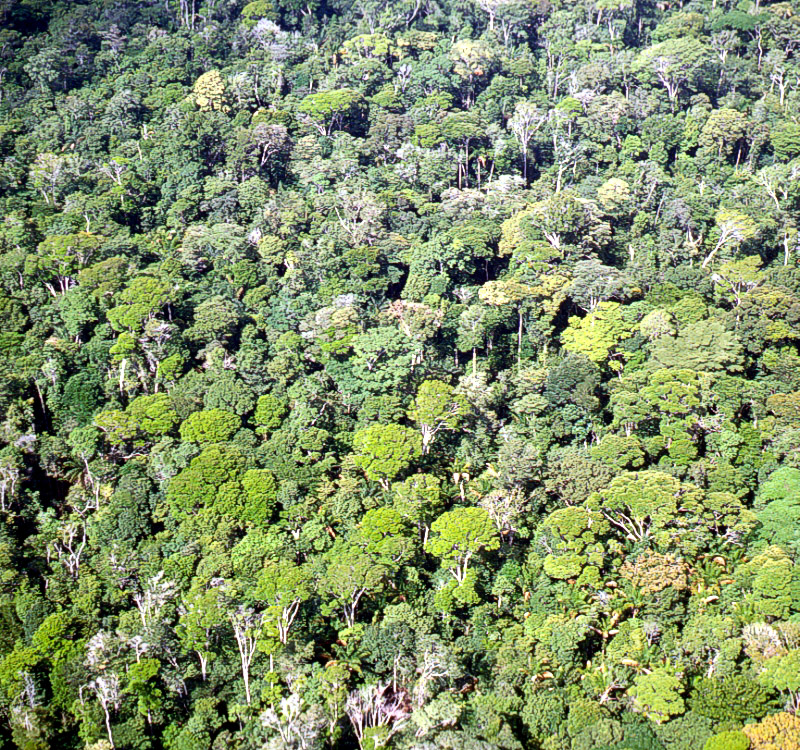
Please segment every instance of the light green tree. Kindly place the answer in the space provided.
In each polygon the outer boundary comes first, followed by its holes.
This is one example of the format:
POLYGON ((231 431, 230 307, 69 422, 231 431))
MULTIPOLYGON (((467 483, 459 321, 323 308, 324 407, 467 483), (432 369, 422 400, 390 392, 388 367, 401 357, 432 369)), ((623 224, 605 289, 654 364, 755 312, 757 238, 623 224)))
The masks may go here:
POLYGON ((403 517, 407 518, 418 526, 423 546, 427 543, 431 521, 438 513, 443 503, 443 493, 440 479, 430 474, 424 473, 415 473, 402 482, 396 482, 392 484, 392 490, 394 494, 394 506, 403 517))
POLYGON ((716 148, 718 157, 730 154, 733 148, 745 135, 748 129, 747 117, 743 113, 730 108, 724 107, 712 112, 701 130, 698 142, 700 146, 716 148))
POLYGON ((327 565, 324 574, 319 582, 319 587, 329 600, 333 608, 341 611, 346 625, 349 629, 354 626, 360 603, 364 595, 369 596, 379 591, 389 572, 387 566, 379 562, 356 543, 348 543, 341 541, 333 546, 326 557, 327 565))
POLYGON ((682 697, 683 687, 681 679, 666 667, 658 667, 648 674, 638 675, 634 680, 634 685, 628 691, 637 707, 658 724, 664 723, 674 716, 682 714, 685 710, 685 704, 682 697))
POLYGON ((511 279, 503 279, 495 281, 488 281, 479 288, 479 299, 486 304, 498 307, 515 304, 518 318, 517 331, 517 363, 521 362, 523 328, 523 307, 526 299, 533 295, 534 289, 527 284, 511 279))
POLYGON ((212 111, 214 110, 225 111, 229 110, 225 81, 218 70, 210 70, 199 77, 195 82, 193 86, 193 100, 200 110, 205 111, 212 111))
POLYGON ((422 443, 422 453, 427 454, 437 435, 443 430, 455 430, 468 410, 468 405, 463 396, 455 393, 453 387, 441 381, 435 380, 426 380, 420 385, 408 415, 418 426, 421 433, 422 443))
POLYGON ((682 37, 674 39, 668 39, 652 46, 639 53, 632 65, 632 72, 647 81, 656 80, 663 86, 667 93, 671 106, 674 110, 677 98, 682 88, 698 74, 708 55, 706 47, 694 37, 682 37))
POLYGON ((792 610, 794 587, 797 582, 796 567, 789 555, 780 547, 771 545, 735 570, 734 578, 740 590, 744 592, 744 599, 760 616, 778 619, 787 618, 792 610))
POLYGON ((614 351, 620 343, 633 334, 634 326, 623 318, 624 309, 618 302, 600 302, 593 311, 583 318, 574 316, 569 319, 569 324, 560 337, 565 350, 581 353, 593 362, 606 363, 613 370, 621 370, 622 363, 614 351))
POLYGON ((459 585, 466 580, 469 564, 473 557, 482 550, 489 551, 498 549, 500 544, 499 535, 486 509, 475 507, 467 507, 445 512, 431 524, 432 535, 428 543, 428 551, 440 559, 459 585))
POLYGON ((239 427, 241 423, 238 416, 221 409, 210 409, 192 413, 180 426, 181 440, 198 443, 202 445, 214 443, 223 443, 228 441, 239 427))
POLYGON ((363 470, 370 480, 380 482, 388 491, 390 481, 410 466, 412 461, 422 454, 422 441, 420 435, 412 429, 393 424, 385 425, 375 424, 357 431, 353 437, 354 463, 363 470))
POLYGON ((297 617, 301 604, 311 597, 311 574, 307 567, 286 560, 266 561, 258 579, 256 597, 268 604, 264 615, 266 628, 274 628, 281 644, 287 645, 289 632, 297 617))
POLYGON ((213 647, 225 623, 225 614, 222 605, 222 593, 220 589, 196 584, 183 597, 179 610, 179 619, 176 632, 185 651, 195 653, 200 663, 202 680, 207 680, 209 662, 216 656, 213 647))
POLYGON ((298 112, 322 135, 330 135, 334 130, 341 129, 346 124, 348 119, 357 116, 363 105, 363 99, 360 93, 352 89, 343 88, 310 94, 303 99, 297 106, 298 112))
POLYGON ((107 315, 112 328, 119 332, 127 331, 134 332, 142 331, 146 322, 154 317, 170 302, 174 299, 174 295, 168 283, 151 276, 138 276, 115 298, 120 304, 108 311, 107 315))
POLYGON ((773 656, 764 663, 763 669, 758 678, 761 683, 770 689, 780 692, 792 712, 796 714, 800 708, 800 649, 794 648, 786 653, 773 656))
POLYGON ((653 537, 659 538, 668 526, 679 521, 678 504, 692 503, 699 505, 702 498, 702 492, 692 485, 682 483, 673 476, 655 470, 647 470, 638 472, 631 472, 615 477, 607 488, 591 495, 586 504, 588 508, 600 511, 606 519, 630 541, 637 542, 653 537))
POLYGON ((735 249, 744 242, 754 238, 758 233, 758 226, 754 220, 746 214, 736 210, 722 209, 717 214, 715 218, 716 226, 716 242, 703 260, 701 267, 706 268, 718 253, 724 249, 735 249))

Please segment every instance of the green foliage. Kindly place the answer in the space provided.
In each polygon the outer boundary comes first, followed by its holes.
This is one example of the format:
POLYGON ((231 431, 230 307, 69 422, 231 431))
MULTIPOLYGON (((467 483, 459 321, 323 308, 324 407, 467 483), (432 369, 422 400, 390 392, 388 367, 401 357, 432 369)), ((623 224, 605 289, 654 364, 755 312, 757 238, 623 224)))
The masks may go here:
POLYGON ((659 726, 656 734, 666 750, 693 750, 712 736, 712 724, 711 720, 692 711, 689 711, 681 716, 673 718, 668 722, 659 726))
POLYGON ((748 750, 750 747, 750 741, 748 737, 740 731, 734 730, 728 730, 715 735, 707 740, 703 746, 703 750, 748 750))
POLYGON ((142 276, 136 278, 121 292, 116 297, 116 301, 121 303, 109 310, 107 314, 111 325, 117 332, 136 332, 141 331, 147 321, 153 319, 172 298, 172 291, 167 283, 153 277, 142 276))
POLYGON ((654 538, 655 542, 663 544, 668 525, 679 523, 678 505, 679 500, 683 506, 698 502, 701 493, 692 485, 683 485, 674 477, 661 472, 649 470, 640 472, 629 472, 616 477, 606 489, 592 494, 587 501, 587 508, 600 511, 625 538, 634 542, 654 538))
POLYGON ((455 430, 468 409, 468 404, 462 395, 455 394, 452 387, 440 381, 427 380, 420 385, 408 417, 418 424, 421 432, 423 453, 429 452, 431 445, 441 430, 455 430))
POLYGON ((386 484, 411 465, 412 461, 422 454, 422 440, 418 434, 409 428, 396 425, 374 425, 355 432, 353 437, 354 463, 363 470, 369 479, 386 484))
POLYGON ((800 116, 797 8, 788 3, 686 3, 364 0, 147 1, 0 1, 0 536, 0 746, 27 750, 366 749, 565 750, 798 750, 800 574, 800 116))
POLYGON ((553 692, 546 690, 530 691, 523 709, 521 717, 532 738, 539 743, 543 743, 548 739, 563 733, 563 727, 565 722, 566 706, 562 696, 557 692, 553 692))
POLYGON ((297 106, 299 112, 308 116, 309 120, 322 135, 329 135, 335 130, 345 126, 358 115, 359 109, 362 105, 362 97, 359 92, 351 89, 336 89, 307 95, 297 106))
POLYGON ((151 396, 142 395, 132 401, 126 410, 142 431, 149 435, 162 435, 170 432, 179 420, 169 397, 165 394, 155 394, 151 396))
POLYGON ((469 564, 472 558, 482 550, 490 551, 499 548, 499 540, 497 532, 487 511, 482 508, 469 507, 456 509, 442 514, 431 525, 432 536, 428 545, 428 550, 442 561, 459 584, 463 584, 466 578, 469 564))
POLYGON ((761 684, 785 694, 794 695, 800 694, 800 649, 794 649, 785 654, 774 656, 766 661, 759 677, 761 684))
POLYGON ((707 50, 703 44, 693 37, 679 37, 660 42, 642 51, 633 62, 632 71, 647 80, 658 81, 664 88, 672 103, 685 85, 694 83, 707 56, 707 50))
POLYGON ((266 394, 259 397, 253 417, 253 421, 257 426, 257 431, 266 435, 280 427, 283 419, 288 411, 288 402, 272 394, 266 394))
POLYGON ((796 577, 795 565, 789 557, 780 547, 770 546, 737 569, 736 574, 737 582, 745 594, 746 600, 751 603, 757 613, 762 616, 778 618, 788 617, 796 597, 795 581, 796 577))
POLYGON ((613 302, 601 302, 596 309, 584 318, 570 317, 569 326, 562 335, 562 342, 566 350, 583 354, 591 361, 598 363, 607 363, 614 369, 620 369, 620 363, 616 360, 608 362, 612 353, 624 339, 628 338, 632 333, 630 325, 624 321, 620 304, 613 302))
POLYGON ((742 359, 741 347, 732 333, 726 330, 721 322, 714 320, 691 324, 680 330, 676 337, 668 336, 660 337, 652 346, 653 361, 663 368, 687 368, 697 372, 728 372, 735 373, 741 371, 742 359))
POLYGON ((102 430, 110 444, 118 445, 137 439, 157 437, 171 432, 179 420, 170 398, 166 394, 141 395, 130 403, 125 411, 117 410, 106 410, 95 416, 94 424, 102 430))
POLYGON ((782 547, 788 551, 796 550, 800 541, 800 475, 800 470, 790 467, 784 467, 772 473, 760 487, 756 500, 757 516, 760 526, 757 533, 760 539, 782 547))
POLYGON ((695 680, 689 702, 693 711, 718 723, 729 721, 743 723, 748 719, 760 719, 768 712, 771 702, 769 693, 755 681, 743 675, 734 675, 720 679, 702 677, 695 680))
POLYGON ((240 425, 240 419, 235 415, 220 409, 210 409, 191 414, 180 426, 181 440, 202 444, 213 443, 223 443, 229 440, 236 431, 240 425))
POLYGON ((219 490, 225 488, 226 503, 236 504, 238 492, 235 482, 245 466, 245 459, 239 451, 231 447, 213 445, 204 449, 197 457, 193 458, 189 466, 179 473, 171 480, 167 489, 167 499, 174 510, 182 514, 190 514, 198 508, 214 506, 219 490))
POLYGON ((637 676, 634 680, 634 686, 628 691, 634 700, 634 704, 656 723, 661 723, 676 715, 683 714, 685 706, 682 696, 682 684, 679 678, 664 668, 657 668, 650 673, 637 676))

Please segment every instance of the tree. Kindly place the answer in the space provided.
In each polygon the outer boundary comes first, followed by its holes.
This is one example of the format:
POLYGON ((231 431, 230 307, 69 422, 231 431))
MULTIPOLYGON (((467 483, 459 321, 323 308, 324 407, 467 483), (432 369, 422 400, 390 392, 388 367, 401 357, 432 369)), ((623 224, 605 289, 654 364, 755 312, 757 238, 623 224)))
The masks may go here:
POLYGON ((728 730, 715 735, 707 740, 704 745, 703 750, 747 750, 750 746, 750 740, 746 735, 737 730, 728 730))
POLYGON ((470 147, 471 143, 482 135, 485 129, 484 125, 478 115, 473 111, 457 112, 447 115, 441 126, 442 133, 447 139, 461 145, 463 149, 463 161, 459 160, 458 165, 458 182, 459 190, 463 185, 469 187, 470 147))
POLYGON ((632 327, 622 316, 623 310, 619 304, 614 302, 600 302, 584 319, 574 316, 569 319, 569 326, 562 334, 563 345, 566 350, 583 354, 591 361, 599 363, 607 363, 612 370, 621 370, 621 362, 611 359, 614 355, 612 353, 620 343, 631 336, 633 332, 632 327))
POLYGON ((721 372, 736 373, 741 371, 743 363, 742 349, 738 339, 720 320, 707 320, 690 324, 679 330, 677 336, 661 336, 651 346, 652 364, 665 369, 687 369, 697 372, 721 372))
MULTIPOLYGON (((528 158, 530 141, 547 119, 547 114, 542 112, 536 105, 522 99, 515 106, 514 112, 507 122, 507 126, 520 143, 523 162, 523 178, 527 185, 528 177, 528 158)), ((490 16, 490 26, 493 21, 493 16, 490 16)))
POLYGON ((280 643, 287 645, 289 632, 297 617, 301 604, 309 599, 311 595, 310 583, 311 579, 309 571, 304 566, 300 566, 284 560, 273 561, 267 560, 259 576, 256 595, 261 600, 267 603, 268 607, 265 613, 266 624, 273 625, 277 632, 280 643))
POLYGON ((215 111, 213 110, 225 111, 229 111, 225 81, 218 70, 210 70, 199 77, 195 82, 193 86, 193 99, 198 108, 203 111, 215 111))
POLYGON ((253 422, 256 426, 256 432, 260 434, 267 435, 281 426, 283 419, 288 412, 288 400, 277 395, 273 394, 264 394, 258 398, 255 411, 253 417, 253 422))
POLYGON ((485 306, 474 304, 466 308, 459 316, 458 338, 457 343, 459 351, 472 351, 472 371, 473 377, 477 376, 477 349, 483 347, 486 340, 488 312, 485 306))
POLYGON ((198 305, 194 312, 194 325, 187 329, 185 334, 188 339, 204 344, 215 342, 226 344, 235 333, 240 320, 240 315, 236 305, 222 297, 215 296, 198 305))
POLYGON ((392 569, 398 569, 409 560, 413 552, 413 540, 408 534, 409 526, 407 520, 399 511, 392 507, 371 508, 362 518, 353 539, 356 543, 361 545, 365 552, 386 566, 391 584, 392 569))
POLYGON ((800 718, 786 712, 782 712, 765 717, 761 722, 744 726, 741 731, 749 738, 751 750, 769 750, 769 748, 785 748, 785 750, 795 750, 800 744, 797 738, 800 734, 800 718))
POLYGON ((659 471, 647 470, 638 472, 629 472, 616 477, 605 490, 593 493, 587 500, 587 507, 598 511, 629 540, 637 542, 654 536, 656 543, 665 544, 664 533, 668 526, 679 522, 678 504, 700 503, 700 491, 691 485, 683 484, 676 478, 659 471))
POLYGON ((786 709, 795 715, 800 709, 800 649, 793 649, 784 654, 774 656, 766 661, 759 676, 759 681, 768 688, 778 691, 786 701, 786 709))
POLYGON ((716 217, 717 240, 712 249, 703 260, 701 267, 706 268, 720 251, 725 248, 736 248, 742 243, 754 238, 758 232, 758 228, 755 222, 746 214, 732 210, 721 210, 716 217))
POLYGON ((609 524, 595 509, 583 506, 573 506, 554 511, 545 518, 539 530, 539 538, 543 548, 547 553, 543 563, 543 570, 549 576, 559 580, 578 579, 589 580, 599 578, 599 570, 597 566, 599 561, 597 541, 609 530, 609 524))
POLYGON ((479 297, 486 305, 501 306, 515 304, 517 308, 518 323, 517 328, 517 358, 518 366, 521 361, 523 325, 523 302, 533 293, 533 289, 528 285, 511 279, 505 280, 489 281, 482 285, 479 291, 479 297))
POLYGON ((208 665, 214 654, 212 648, 217 641, 225 621, 223 606, 223 595, 220 588, 195 586, 183 598, 179 610, 180 617, 177 632, 185 649, 196 654, 200 663, 202 680, 206 681, 208 673, 208 665))
POLYGON ((404 728, 409 716, 409 711, 406 706, 407 696, 404 690, 397 691, 390 685, 373 684, 352 692, 348 697, 345 710, 349 718, 361 750, 369 750, 387 746, 392 737, 404 728))
POLYGON ((153 724, 153 712, 162 705, 163 693, 157 685, 157 679, 160 667, 160 660, 153 658, 145 658, 130 666, 128 674, 128 683, 123 693, 136 695, 138 712, 146 717, 149 724, 153 724))
POLYGON ((798 531, 800 522, 800 470, 789 467, 783 467, 771 473, 765 483, 760 486, 756 502, 757 518, 761 525, 758 531, 759 538, 780 546, 787 550, 796 549, 800 539, 798 531))
POLYGON ((382 562, 378 562, 358 545, 341 542, 333 546, 327 558, 328 562, 320 586, 330 598, 335 606, 341 610, 346 626, 350 628, 354 627, 360 603, 363 597, 377 592, 381 587, 389 571, 382 562))
POLYGON ((261 723, 266 727, 277 732, 281 743, 281 747, 302 750, 309 750, 320 747, 320 736, 324 723, 318 707, 309 707, 297 693, 292 692, 290 696, 281 698, 277 710, 274 706, 267 709, 260 716, 261 723))
POLYGON ((770 546, 736 569, 736 582, 745 599, 760 617, 780 618, 788 617, 792 608, 793 596, 793 586, 796 579, 795 565, 785 551, 777 546, 770 546))
POLYGON ((662 667, 654 670, 650 673, 637 676, 634 680, 634 686, 627 691, 633 697, 635 704, 657 723, 662 723, 668 720, 673 716, 682 714, 685 709, 685 705, 681 696, 682 686, 680 678, 666 668, 662 667))
POLYGON ((115 748, 111 724, 111 713, 120 710, 121 690, 119 676, 112 672, 111 673, 99 676, 89 682, 86 687, 89 691, 93 692, 102 709, 109 743, 111 748, 115 748))
POLYGON ((29 258, 28 267, 31 272, 35 269, 50 280, 44 282, 47 289, 54 296, 66 294, 76 282, 80 274, 96 256, 103 242, 103 238, 87 232, 65 235, 55 235, 47 238, 39 244, 36 256, 29 258), (54 276, 57 287, 50 283, 54 276))
POLYGON ((441 480, 434 475, 422 473, 415 473, 402 482, 396 482, 391 485, 394 496, 393 505, 402 516, 410 520, 418 525, 423 546, 427 544, 430 528, 430 522, 438 513, 443 501, 441 480))
POLYGON ((511 5, 515 0, 473 0, 489 17, 489 29, 494 30, 495 17, 499 9, 505 6, 511 5))
POLYGON ((455 393, 453 387, 441 381, 427 380, 420 385, 409 413, 409 418, 417 423, 421 433, 422 443, 422 453, 427 454, 438 433, 443 430, 453 430, 457 428, 461 418, 467 414, 468 406, 463 396, 455 393))
POLYGON ((263 615, 252 608, 240 605, 228 612, 228 618, 230 622, 239 655, 241 672, 244 683, 246 700, 249 706, 252 701, 250 686, 251 665, 262 635, 262 625, 263 615))
POLYGON ((428 542, 428 551, 440 559, 459 585, 465 582, 470 561, 479 552, 483 550, 489 551, 498 549, 500 544, 497 532, 487 511, 483 508, 469 507, 448 511, 437 518, 431 525, 431 530, 434 534, 428 542))
POLYGON ((228 441, 240 426, 240 419, 236 415, 221 409, 211 409, 192 413, 180 426, 181 440, 202 444, 223 443, 228 441))
POLYGON ((359 92, 351 89, 342 88, 307 95, 298 105, 297 109, 322 136, 329 135, 335 130, 341 129, 350 124, 355 124, 363 114, 363 98, 359 92))
POLYGON ((107 315, 112 328, 119 332, 128 331, 132 333, 137 333, 143 330, 146 322, 156 317, 159 312, 174 299, 174 293, 167 282, 149 276, 141 276, 134 279, 117 297, 120 304, 108 311, 107 315))
POLYGON ((31 167, 30 174, 34 186, 41 192, 47 204, 56 207, 64 192, 66 192, 70 185, 81 173, 81 161, 75 154, 42 153, 37 155, 34 163, 31 167))
POLYGON ((759 269, 761 265, 760 257, 750 257, 724 264, 712 277, 715 283, 722 288, 726 288, 730 291, 726 294, 736 308, 741 306, 744 296, 750 293, 764 281, 764 275, 759 269))
POLYGON ((723 153, 727 156, 731 153, 736 144, 744 138, 747 132, 748 124, 746 116, 736 110, 729 108, 722 108, 712 112, 701 131, 698 143, 702 146, 717 148, 717 156, 722 157, 723 153))
POLYGON ((357 466, 362 469, 370 480, 379 482, 388 490, 390 481, 409 467, 412 461, 422 454, 422 439, 414 430, 394 424, 388 425, 375 425, 358 430, 353 437, 354 461, 357 466))
POLYGON ((597 203, 577 195, 574 190, 561 190, 562 177, 575 164, 563 154, 554 165, 557 169, 557 191, 513 216, 504 225, 500 251, 504 254, 512 250, 524 264, 536 261, 549 264, 542 267, 549 271, 549 265, 569 260, 587 252, 596 252, 605 241, 611 227, 600 219, 597 203))
POLYGON ((168 433, 174 428, 178 421, 177 414, 168 395, 164 394, 141 395, 130 403, 126 411, 134 421, 140 430, 150 436, 155 435, 160 436, 168 433))
POLYGON ((770 711, 772 701, 769 693, 765 687, 743 675, 734 675, 719 679, 702 677, 695 683, 689 702, 692 710, 717 722, 731 721, 742 722, 751 718, 760 719, 770 711))
POLYGON ((482 40, 460 39, 452 45, 449 56, 453 63, 454 72, 465 81, 465 102, 468 109, 473 100, 475 85, 481 80, 487 77, 497 58, 495 50, 486 42, 482 40))
POLYGON ((635 59, 631 68, 632 72, 639 75, 646 81, 654 78, 665 88, 673 111, 676 105, 678 95, 683 87, 693 79, 701 70, 707 58, 707 48, 694 37, 681 37, 674 39, 668 39, 643 50, 635 59))
POLYGON ((628 279, 615 268, 604 265, 597 260, 593 259, 588 261, 578 261, 575 265, 573 273, 573 280, 568 289, 568 293, 574 302, 585 311, 590 313, 594 311, 600 303, 615 299, 619 300, 625 297, 625 290, 629 283, 628 279))
POLYGON ((114 409, 101 412, 94 417, 94 425, 100 428, 105 434, 106 439, 112 446, 120 446, 126 443, 132 443, 139 447, 149 440, 165 435, 173 430, 179 419, 168 395, 164 394, 141 395, 133 400, 124 411, 114 409))
MULTIPOLYGON (((189 516, 199 508, 213 508, 217 498, 217 494, 222 487, 237 480, 245 465, 244 459, 239 451, 223 445, 210 445, 192 460, 189 466, 172 478, 167 488, 167 499, 175 513, 180 516, 189 516)), ((233 493, 237 493, 238 488, 231 488, 233 493)))

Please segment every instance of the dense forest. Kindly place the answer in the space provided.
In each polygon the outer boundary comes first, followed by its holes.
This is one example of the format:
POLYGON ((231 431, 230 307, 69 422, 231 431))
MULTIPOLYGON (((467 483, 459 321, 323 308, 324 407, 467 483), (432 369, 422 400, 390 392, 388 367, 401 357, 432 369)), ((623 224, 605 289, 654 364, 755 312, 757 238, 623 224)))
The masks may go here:
POLYGON ((800 747, 800 2, 789 0, 0 0, 0 748, 84 750, 796 750, 800 747))

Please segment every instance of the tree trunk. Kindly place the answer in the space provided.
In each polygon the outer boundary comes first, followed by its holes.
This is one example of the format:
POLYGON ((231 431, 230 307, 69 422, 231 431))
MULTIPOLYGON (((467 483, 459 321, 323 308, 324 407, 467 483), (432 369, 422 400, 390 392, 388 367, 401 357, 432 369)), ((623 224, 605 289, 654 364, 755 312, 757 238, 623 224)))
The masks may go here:
POLYGON ((103 706, 104 713, 105 719, 105 724, 110 744, 112 749, 115 748, 110 721, 110 715, 108 710, 106 706, 103 706))

